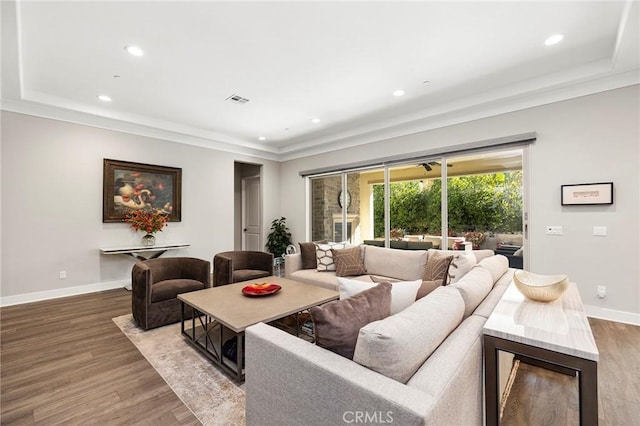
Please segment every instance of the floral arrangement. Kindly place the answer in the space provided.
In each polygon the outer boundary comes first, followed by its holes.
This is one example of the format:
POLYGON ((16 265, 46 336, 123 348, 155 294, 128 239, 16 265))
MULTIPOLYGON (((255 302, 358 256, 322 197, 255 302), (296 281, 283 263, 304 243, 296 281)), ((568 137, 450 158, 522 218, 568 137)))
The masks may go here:
POLYGON ((470 232, 464 233, 463 237, 464 235, 465 240, 471 242, 473 246, 475 249, 479 248, 481 244, 485 242, 486 238, 485 234, 481 232, 477 231, 472 231, 470 232))
POLYGON ((142 209, 140 210, 133 210, 125 217, 124 221, 130 224, 133 229, 151 234, 163 230, 168 221, 168 215, 160 212, 159 210, 142 209))
POLYGON ((390 239, 393 240, 400 240, 404 237, 405 233, 405 230, 400 228, 394 228, 390 230, 390 239))

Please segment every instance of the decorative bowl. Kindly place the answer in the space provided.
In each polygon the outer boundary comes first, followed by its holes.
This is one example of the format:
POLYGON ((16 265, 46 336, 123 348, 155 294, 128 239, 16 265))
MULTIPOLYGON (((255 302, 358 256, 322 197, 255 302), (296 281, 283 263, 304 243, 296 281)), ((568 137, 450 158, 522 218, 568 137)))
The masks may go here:
POLYGON ((513 281, 520 292, 527 298, 534 301, 543 302, 551 302, 561 297, 567 289, 569 285, 568 275, 541 275, 522 270, 517 270, 513 276, 513 281))
POLYGON ((249 285, 242 288, 242 293, 247 296, 253 297, 258 296, 265 296, 274 294, 280 290, 281 286, 277 284, 269 283, 255 283, 250 285, 249 285))

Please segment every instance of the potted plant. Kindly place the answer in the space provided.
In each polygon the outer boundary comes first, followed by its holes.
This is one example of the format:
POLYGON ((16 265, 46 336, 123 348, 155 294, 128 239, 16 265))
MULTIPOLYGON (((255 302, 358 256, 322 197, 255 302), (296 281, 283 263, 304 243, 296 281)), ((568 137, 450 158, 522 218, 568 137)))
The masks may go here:
POLYGON ((284 217, 272 221, 270 232, 267 237, 267 242, 265 246, 268 252, 272 253, 274 256, 274 261, 281 262, 288 246, 291 244, 291 234, 286 225, 286 218, 284 217))
POLYGON ((485 242, 487 236, 483 233, 478 231, 472 231, 464 234, 465 240, 471 242, 474 250, 475 249, 476 250, 480 248, 481 244, 485 242))

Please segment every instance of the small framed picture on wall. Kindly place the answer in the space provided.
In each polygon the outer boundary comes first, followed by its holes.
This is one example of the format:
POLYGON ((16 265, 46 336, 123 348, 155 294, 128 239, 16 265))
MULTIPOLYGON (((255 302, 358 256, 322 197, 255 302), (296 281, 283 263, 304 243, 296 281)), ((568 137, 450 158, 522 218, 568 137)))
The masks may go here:
POLYGON ((602 205, 613 204, 613 182, 605 182, 601 183, 589 183, 581 184, 561 185, 561 205, 602 205))

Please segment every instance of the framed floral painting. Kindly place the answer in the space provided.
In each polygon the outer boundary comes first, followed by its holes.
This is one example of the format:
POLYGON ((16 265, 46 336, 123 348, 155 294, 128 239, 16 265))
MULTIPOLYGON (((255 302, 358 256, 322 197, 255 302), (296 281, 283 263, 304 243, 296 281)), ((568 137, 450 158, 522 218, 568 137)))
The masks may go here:
POLYGON ((103 222, 121 222, 127 214, 133 211, 146 209, 163 213, 168 215, 169 221, 176 222, 181 221, 181 168, 176 168, 123 161, 104 159, 103 166, 103 222))

